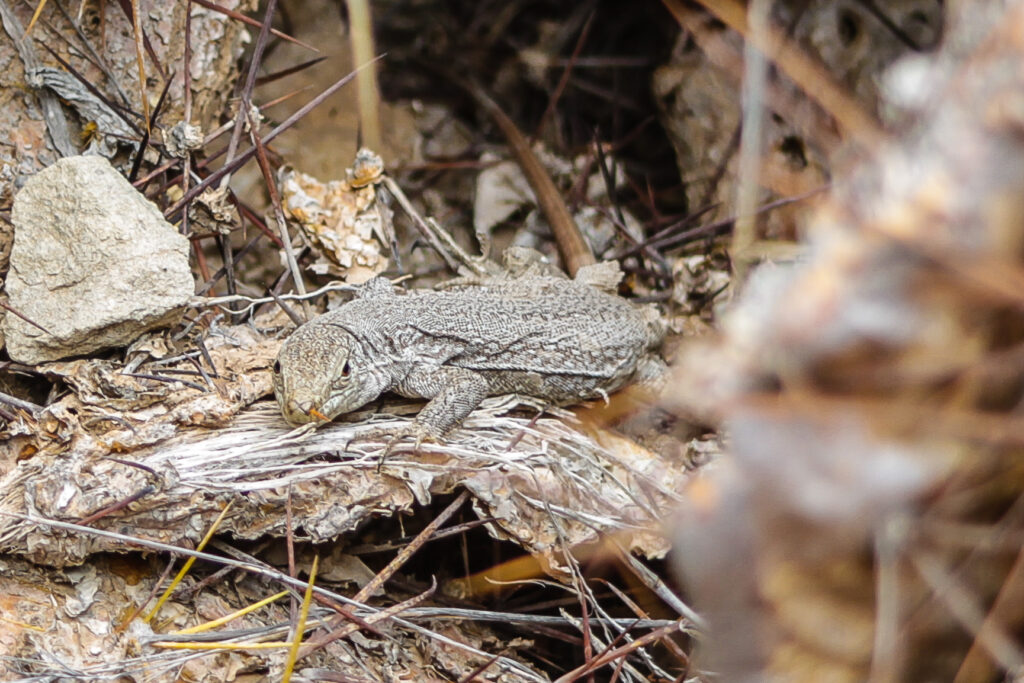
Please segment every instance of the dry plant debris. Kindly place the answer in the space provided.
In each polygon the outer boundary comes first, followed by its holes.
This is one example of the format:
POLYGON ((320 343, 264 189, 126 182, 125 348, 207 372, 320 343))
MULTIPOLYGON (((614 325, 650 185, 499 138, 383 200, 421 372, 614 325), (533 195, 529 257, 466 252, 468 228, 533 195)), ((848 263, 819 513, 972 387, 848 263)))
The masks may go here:
POLYGON ((1020 102, 1023 5, 953 13, 948 40, 932 59, 917 55, 889 71, 891 101, 919 119, 911 130, 880 148, 817 208, 809 222, 806 261, 754 272, 736 306, 724 317, 716 340, 694 345, 681 357, 676 400, 720 423, 730 436, 729 457, 689 500, 675 528, 690 592, 710 623, 706 665, 730 680, 776 677, 787 680, 1000 680, 1019 677, 1023 663, 1019 532, 1021 492, 1020 365, 1020 300, 1024 159, 1020 102))
POLYGON ((317 262, 309 267, 314 273, 342 278, 353 284, 359 284, 382 272, 389 263, 382 250, 391 246, 390 210, 378 200, 377 191, 374 182, 354 178, 331 181, 325 184, 310 176, 293 169, 283 169, 281 176, 282 203, 286 217, 294 221, 302 228, 302 232, 321 255, 317 262))
MULTIPOLYGON (((195 289, 181 321, 60 360, 20 357, 13 342, 0 367, 0 676, 30 680, 623 680, 997 680, 1022 668, 1020 424, 1021 160, 1021 3, 839 2, 642 2, 624 13, 612 3, 386 1, 372 5, 379 49, 380 86, 421 129, 404 134, 410 158, 359 158, 348 176, 323 139, 279 138, 313 109, 328 120, 351 73, 288 34, 338 10, 326 1, 246 3, 204 0, 147 6, 137 1, 18 4, 0 0, 3 28, 0 114, 11 144, 0 144, 0 270, 16 294, 7 255, 21 228, 10 207, 17 188, 60 157, 99 152, 189 241, 195 289), (320 429, 289 429, 272 403, 270 366, 289 331, 377 272, 435 282, 494 272, 472 243, 488 253, 510 244, 534 246, 568 270, 597 257, 617 259, 628 275, 620 291, 663 304, 677 376, 662 401, 623 391, 605 405, 540 412, 513 397, 488 399, 442 444, 399 443, 386 460, 380 427, 407 426, 421 405, 389 396, 320 429), (268 71, 281 40, 307 52, 268 71), (299 77, 322 67, 331 72, 310 95, 299 77), (662 560, 672 553, 680 584, 662 560)), ((44 322, 13 296, 2 300, 6 328, 44 322)))

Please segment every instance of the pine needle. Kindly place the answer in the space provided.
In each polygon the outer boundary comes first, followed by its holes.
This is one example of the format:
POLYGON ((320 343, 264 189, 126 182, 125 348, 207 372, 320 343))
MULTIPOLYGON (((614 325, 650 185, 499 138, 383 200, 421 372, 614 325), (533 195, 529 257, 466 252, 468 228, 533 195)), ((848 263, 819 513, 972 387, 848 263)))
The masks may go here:
POLYGON ((27 39, 46 4, 47 0, 40 0, 26 29, 23 35, 23 39, 27 39))
POLYGON ((315 579, 318 566, 319 557, 315 555, 303 601, 298 622, 295 631, 281 683, 289 683, 296 662, 310 607, 315 579))
MULTIPOLYGON (((145 622, 150 622, 155 615, 170 596, 173 591, 188 572, 196 558, 191 556, 185 563, 150 612, 144 619, 145 622)), ((197 547, 197 551, 201 551, 209 541, 220 525, 232 505, 232 501, 229 501, 197 547)))
POLYGON ((151 646, 169 649, 219 650, 239 650, 262 649, 280 649, 293 646, 291 642, 247 642, 231 643, 227 642, 167 641, 158 641, 150 644, 151 646))
POLYGON ((240 609, 223 617, 190 627, 173 632, 174 635, 185 635, 199 633, 215 628, 234 620, 251 612, 263 606, 271 603, 286 595, 290 592, 285 590, 240 609))

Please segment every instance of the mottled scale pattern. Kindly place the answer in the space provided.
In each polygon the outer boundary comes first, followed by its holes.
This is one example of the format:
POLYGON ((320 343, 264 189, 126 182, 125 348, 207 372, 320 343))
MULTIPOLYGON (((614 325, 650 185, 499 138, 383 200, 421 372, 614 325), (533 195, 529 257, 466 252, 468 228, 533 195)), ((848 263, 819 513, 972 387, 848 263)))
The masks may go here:
POLYGON ((380 277, 365 285, 356 299, 300 327, 284 344, 275 369, 275 390, 285 418, 295 423, 333 417, 359 408, 386 391, 432 399, 417 418, 426 433, 439 436, 455 426, 487 395, 516 393, 552 403, 565 404, 600 396, 622 387, 633 378, 641 361, 660 363, 656 351, 662 336, 650 313, 621 298, 577 281, 559 277, 534 275, 517 279, 507 278, 440 291, 414 290, 403 294, 380 277))

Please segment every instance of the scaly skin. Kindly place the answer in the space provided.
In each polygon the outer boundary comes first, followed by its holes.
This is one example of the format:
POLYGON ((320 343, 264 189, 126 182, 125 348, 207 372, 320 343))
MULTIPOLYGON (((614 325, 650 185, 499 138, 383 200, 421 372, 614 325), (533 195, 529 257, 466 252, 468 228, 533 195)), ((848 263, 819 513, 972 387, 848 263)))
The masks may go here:
POLYGON ((383 277, 369 281, 353 301, 298 328, 282 347, 274 371, 275 392, 284 417, 293 425, 333 417, 356 410, 387 391, 430 400, 415 420, 417 437, 439 437, 457 426, 486 396, 514 393, 560 406, 607 395, 641 375, 650 376, 652 367, 664 367, 656 352, 662 333, 649 312, 587 284, 585 271, 575 281, 534 272, 521 277, 499 277, 442 291, 416 290, 401 294, 383 277))

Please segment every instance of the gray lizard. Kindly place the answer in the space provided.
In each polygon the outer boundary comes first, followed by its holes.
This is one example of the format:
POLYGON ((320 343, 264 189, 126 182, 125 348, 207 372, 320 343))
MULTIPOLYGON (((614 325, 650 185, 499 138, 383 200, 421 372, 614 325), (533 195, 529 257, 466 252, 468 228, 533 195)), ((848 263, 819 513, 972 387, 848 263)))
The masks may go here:
POLYGON ((560 406, 606 395, 637 379, 656 380, 665 367, 657 353, 663 334, 659 317, 648 307, 638 307, 608 291, 622 278, 616 263, 603 263, 581 269, 574 281, 527 263, 520 272, 454 284, 443 290, 398 290, 386 279, 377 277, 361 287, 354 300, 299 327, 284 344, 274 365, 274 390, 285 420, 294 424, 330 419, 357 409, 387 392, 429 400, 409 431, 419 439, 440 437, 452 430, 488 395, 517 394, 560 406))

